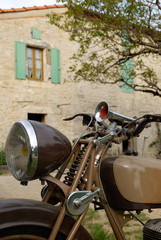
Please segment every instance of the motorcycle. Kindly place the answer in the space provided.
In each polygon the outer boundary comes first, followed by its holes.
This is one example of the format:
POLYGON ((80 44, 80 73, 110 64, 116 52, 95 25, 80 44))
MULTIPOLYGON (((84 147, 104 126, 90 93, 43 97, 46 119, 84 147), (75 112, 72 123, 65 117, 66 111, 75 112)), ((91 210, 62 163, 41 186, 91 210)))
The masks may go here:
POLYGON ((152 219, 143 224, 139 219, 139 213, 145 209, 154 209, 161 208, 161 192, 160 188, 161 178, 161 161, 157 159, 143 158, 138 156, 136 149, 135 138, 152 122, 161 122, 161 115, 155 114, 147 114, 139 118, 126 116, 113 111, 109 107, 107 103, 103 101, 98 104, 94 114, 86 114, 82 113, 63 120, 70 121, 77 117, 82 117, 82 123, 85 127, 85 129, 79 138, 74 139, 72 145, 66 136, 54 128, 43 123, 29 120, 20 120, 13 124, 6 140, 6 158, 9 169, 13 176, 24 185, 35 179, 39 179, 45 185, 41 190, 42 201, 31 200, 27 199, 9 199, 0 201, 0 239, 6 240, 10 239, 71 240, 93 240, 88 232, 81 224, 88 211, 89 204, 94 204, 95 210, 104 209, 117 240, 126 240, 123 230, 123 228, 127 222, 135 218, 143 225, 143 240, 154 239, 161 240, 161 219, 152 219), (108 150, 115 144, 121 144, 126 142, 126 150, 123 154, 112 156, 108 155, 108 150), (133 214, 134 210, 138 215, 133 214))

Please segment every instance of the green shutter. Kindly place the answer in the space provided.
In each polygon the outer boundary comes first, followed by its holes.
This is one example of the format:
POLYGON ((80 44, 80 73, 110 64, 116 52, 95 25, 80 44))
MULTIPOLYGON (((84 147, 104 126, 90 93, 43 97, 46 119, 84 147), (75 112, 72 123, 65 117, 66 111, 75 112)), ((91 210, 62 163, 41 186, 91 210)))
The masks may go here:
POLYGON ((132 87, 133 83, 133 74, 132 76, 133 68, 133 61, 129 60, 127 61, 126 62, 121 64, 121 75, 124 80, 125 81, 124 83, 122 80, 121 84, 121 88, 122 92, 124 92, 133 93, 134 92, 133 88, 128 85, 125 83, 126 82, 131 85, 132 87))
POLYGON ((16 79, 26 79, 26 44, 22 42, 15 41, 15 75, 16 79))
POLYGON ((123 30, 122 33, 122 44, 124 49, 129 49, 131 47, 131 43, 128 39, 128 34, 126 30, 123 30))
POLYGON ((60 83, 61 79, 60 63, 60 50, 56 49, 53 49, 52 47, 51 52, 51 79, 52 83, 60 83))
POLYGON ((41 31, 37 29, 32 29, 31 34, 32 38, 38 39, 41 40, 41 31))
MULTIPOLYGON (((124 92, 132 93, 134 92, 133 88, 129 86, 130 84, 132 87, 133 83, 133 69, 134 65, 132 60, 128 60, 124 63, 121 63, 120 69, 121 73, 121 75, 125 82, 123 82, 122 80, 121 85, 121 91, 124 92), (128 85, 125 83, 126 81, 129 85, 128 85)), ((123 31, 122 32, 122 41, 123 47, 126 51, 127 50, 130 48, 131 44, 127 37, 128 35, 126 30, 125 30, 123 31)))

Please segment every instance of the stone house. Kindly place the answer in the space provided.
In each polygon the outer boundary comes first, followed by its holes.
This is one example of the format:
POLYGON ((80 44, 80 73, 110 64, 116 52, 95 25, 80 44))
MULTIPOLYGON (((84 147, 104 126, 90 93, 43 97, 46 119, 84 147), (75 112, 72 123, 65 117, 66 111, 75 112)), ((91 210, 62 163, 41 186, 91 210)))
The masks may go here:
MULTIPOLYGON (((84 82, 75 83, 70 80, 70 75, 68 72, 68 68, 72 63, 70 59, 71 55, 77 50, 77 45, 69 40, 68 34, 62 31, 55 26, 49 24, 47 14, 53 12, 60 14, 65 11, 64 5, 51 5, 53 6, 34 7, 0 10, 0 97, 1 101, 0 108, 1 117, 0 124, 0 145, 4 144, 7 135, 10 128, 15 121, 22 119, 32 119, 44 122, 62 131, 70 140, 79 135, 81 128, 81 120, 79 119, 69 122, 62 121, 63 118, 68 117, 80 112, 88 112, 93 113, 99 101, 107 101, 111 109, 120 113, 130 116, 140 116, 146 113, 154 113, 160 111, 160 99, 147 94, 133 92, 118 86, 108 86, 101 84, 95 84, 84 82)), ((141 137, 138 140, 138 149, 140 154, 151 156, 155 154, 155 149, 149 149, 149 143, 156 137, 155 126, 145 130, 141 137)), ((122 152, 121 146, 117 146, 113 153, 122 152)), ((157 72, 161 70, 158 66, 157 72)))

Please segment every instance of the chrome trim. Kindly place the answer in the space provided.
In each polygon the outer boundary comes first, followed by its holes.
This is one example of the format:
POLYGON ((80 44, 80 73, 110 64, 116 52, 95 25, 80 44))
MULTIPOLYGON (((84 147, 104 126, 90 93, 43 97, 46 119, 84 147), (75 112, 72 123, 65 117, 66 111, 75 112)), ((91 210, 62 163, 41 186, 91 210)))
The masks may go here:
POLYGON ((109 114, 108 119, 110 120, 114 119, 115 120, 120 120, 118 121, 124 120, 130 122, 137 120, 136 119, 123 115, 111 110, 109 110, 109 114))
POLYGON ((101 102, 97 105, 97 106, 95 110, 95 118, 97 122, 103 122, 107 117, 108 119, 109 111, 109 107, 107 103, 103 101, 101 102), (101 111, 102 107, 107 107, 107 111, 108 109, 106 117, 102 118, 101 117, 101 111))
POLYGON ((31 123, 27 120, 19 120, 21 121, 17 121, 16 123, 21 124, 28 135, 29 139, 30 147, 31 148, 30 151, 30 160, 31 160, 30 164, 30 168, 29 169, 29 164, 28 164, 26 173, 29 178, 29 179, 34 176, 35 173, 37 168, 38 162, 38 143, 35 131, 31 123))

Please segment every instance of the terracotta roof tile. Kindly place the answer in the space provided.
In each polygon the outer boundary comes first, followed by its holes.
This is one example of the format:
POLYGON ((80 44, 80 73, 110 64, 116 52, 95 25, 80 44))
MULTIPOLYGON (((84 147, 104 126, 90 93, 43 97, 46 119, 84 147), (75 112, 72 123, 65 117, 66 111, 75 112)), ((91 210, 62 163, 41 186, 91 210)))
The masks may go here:
POLYGON ((66 6, 64 5, 59 5, 53 4, 55 5, 48 5, 40 6, 26 7, 18 8, 4 9, 0 9, 0 13, 5 13, 20 12, 26 11, 37 10, 47 9, 58 8, 63 8, 66 6))

